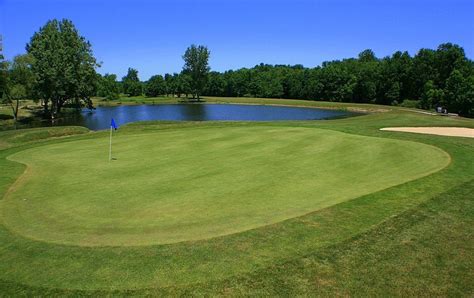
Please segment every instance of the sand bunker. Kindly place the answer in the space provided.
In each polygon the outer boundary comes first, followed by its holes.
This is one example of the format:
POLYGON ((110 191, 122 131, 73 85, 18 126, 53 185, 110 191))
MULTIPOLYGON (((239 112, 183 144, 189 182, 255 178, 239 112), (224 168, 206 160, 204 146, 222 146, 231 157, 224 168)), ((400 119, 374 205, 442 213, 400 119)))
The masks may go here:
POLYGON ((390 127, 388 128, 381 128, 381 130, 390 131, 409 132, 413 133, 432 134, 437 135, 448 136, 465 137, 474 138, 474 128, 452 127, 390 127))

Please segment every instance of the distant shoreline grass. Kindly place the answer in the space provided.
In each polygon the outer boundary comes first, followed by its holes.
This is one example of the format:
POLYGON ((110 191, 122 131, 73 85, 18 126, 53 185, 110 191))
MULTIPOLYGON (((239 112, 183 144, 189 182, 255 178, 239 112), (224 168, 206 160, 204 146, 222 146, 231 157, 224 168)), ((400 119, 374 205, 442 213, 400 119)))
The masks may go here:
POLYGON ((359 111, 383 111, 398 107, 370 104, 333 102, 313 100, 291 99, 260 98, 246 97, 219 97, 203 96, 200 102, 196 102, 189 98, 187 99, 183 97, 152 97, 139 96, 135 97, 121 97, 115 100, 106 100, 99 98, 94 98, 93 101, 97 106, 105 106, 147 104, 184 104, 188 103, 203 104, 210 103, 233 104, 271 105, 280 106, 310 107, 332 109, 353 109, 359 111))
MULTIPOLYGON (((474 229, 474 203, 472 199, 474 170, 474 143, 473 139, 379 131, 381 127, 412 126, 453 126, 474 127, 474 120, 452 117, 433 116, 393 108, 386 112, 377 112, 358 117, 324 121, 299 121, 264 123, 240 122, 177 123, 165 122, 132 123, 121 128, 120 134, 124 136, 167 130, 177 130, 195 126, 225 129, 237 127, 256 128, 269 125, 277 131, 284 128, 314 128, 337 131, 355 135, 419 142, 437 147, 448 153, 452 160, 449 166, 436 173, 304 215, 248 231, 206 240, 138 247, 105 247, 87 248, 28 240, 0 225, 0 291, 6 295, 270 295, 312 295, 469 296, 473 295, 474 240, 470 232, 474 229)), ((14 153, 44 145, 65 144, 79 140, 95 142, 106 136, 107 132, 89 132, 84 128, 58 127, 53 129, 34 129, 0 132, 0 211, 4 208, 2 200, 4 193, 24 170, 24 165, 5 159, 14 153)))

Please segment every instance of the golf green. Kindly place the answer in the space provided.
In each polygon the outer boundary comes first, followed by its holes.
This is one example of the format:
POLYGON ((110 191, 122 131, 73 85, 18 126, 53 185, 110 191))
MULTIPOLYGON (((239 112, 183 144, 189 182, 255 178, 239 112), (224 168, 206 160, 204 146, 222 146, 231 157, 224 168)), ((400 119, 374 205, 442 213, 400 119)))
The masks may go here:
POLYGON ((355 135, 325 129, 296 127, 261 126, 216 126, 159 130, 134 134, 115 133, 113 149, 114 160, 108 161, 109 137, 86 139, 47 145, 18 152, 7 158, 27 165, 27 169, 0 203, 0 210, 3 223, 9 230, 31 239, 60 244, 84 246, 129 246, 161 244, 204 239, 235 233, 279 222, 428 175, 446 166, 450 160, 448 154, 436 147, 415 142, 355 135))

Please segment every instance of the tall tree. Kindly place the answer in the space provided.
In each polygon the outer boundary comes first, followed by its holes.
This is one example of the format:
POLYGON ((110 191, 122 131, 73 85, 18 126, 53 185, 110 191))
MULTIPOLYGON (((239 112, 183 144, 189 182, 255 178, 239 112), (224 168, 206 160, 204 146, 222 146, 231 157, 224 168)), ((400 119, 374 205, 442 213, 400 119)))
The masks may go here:
POLYGON ((437 68, 438 76, 438 81, 434 83, 436 83, 440 88, 444 88, 447 81, 450 76, 455 69, 461 72, 462 75, 465 75, 466 68, 468 63, 468 61, 465 55, 464 49, 457 45, 449 43, 445 43, 438 46, 435 56, 435 67, 437 68))
POLYGON ((192 44, 184 53, 183 58, 185 63, 183 67, 183 73, 190 75, 192 81, 192 85, 193 95, 199 99, 207 80, 208 74, 210 70, 208 63, 210 52, 207 47, 201 45, 197 46, 192 44))
POLYGON ((448 109, 453 110, 461 115, 468 116, 474 116, 474 75, 467 78, 464 78, 462 74, 459 70, 454 70, 448 78, 446 82, 446 86, 445 90, 448 109))
POLYGON ((7 92, 8 80, 8 62, 4 60, 3 54, 2 56, 0 52, 0 100, 3 100, 6 96, 7 92))
POLYGON ((26 48, 28 53, 32 56, 33 62, 31 68, 35 77, 35 94, 40 98, 44 100, 44 108, 46 112, 50 112, 52 119, 58 113, 66 102, 77 104, 75 105, 84 104, 89 107, 93 107, 90 97, 95 94, 96 69, 99 65, 93 55, 91 45, 78 31, 70 20, 64 19, 60 21, 55 19, 49 21, 37 32, 32 37, 26 48), (51 109, 48 108, 51 103, 51 109))
POLYGON ((430 49, 421 49, 415 56, 413 59, 413 66, 411 70, 410 76, 413 82, 413 90, 411 96, 415 99, 419 99, 425 91, 425 85, 428 81, 432 81, 435 85, 438 80, 439 76, 438 70, 436 66, 436 52, 430 49))
POLYGON ((128 68, 127 75, 122 78, 122 82, 123 90, 125 94, 128 94, 128 96, 137 96, 142 95, 143 90, 142 89, 142 85, 138 77, 138 70, 137 70, 133 68, 128 68))

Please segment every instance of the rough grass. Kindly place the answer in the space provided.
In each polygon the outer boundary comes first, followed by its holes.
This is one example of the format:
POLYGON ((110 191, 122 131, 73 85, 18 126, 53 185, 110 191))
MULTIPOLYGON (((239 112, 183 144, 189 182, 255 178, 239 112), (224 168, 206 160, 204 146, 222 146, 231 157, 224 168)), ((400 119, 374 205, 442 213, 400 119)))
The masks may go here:
POLYGON ((54 138, 64 137, 68 136, 88 133, 89 129, 82 127, 68 126, 70 127, 60 127, 38 128, 16 130, 0 131, 0 150, 9 148, 11 147, 33 143, 43 140, 54 138))
MULTIPOLYGON (((179 124, 161 123, 134 124, 121 131, 122 135, 153 132, 157 130, 174 130, 179 127, 266 127, 270 125, 276 129, 291 127, 320 128, 360 135, 419 142, 439 147, 451 156, 452 161, 448 167, 431 175, 340 203, 302 216, 243 232, 205 240, 162 245, 152 245, 137 247, 98 247, 90 248, 60 245, 30 240, 0 226, 0 290, 5 295, 167 295, 355 295, 378 295, 473 296, 474 206, 472 195, 474 188, 474 140, 468 139, 378 131, 383 126, 457 126, 474 127, 474 121, 393 110, 385 113, 378 113, 349 119, 309 122, 263 123, 183 123, 179 124)), ((31 143, 0 151, 0 165, 2 172, 6 164, 12 166, 1 179, 0 190, 3 194, 24 168, 21 164, 6 160, 7 156, 38 145, 31 143)), ((104 137, 105 133, 100 132, 76 137, 70 140, 97 140, 104 137)), ((67 138, 48 141, 47 144, 60 144, 71 141, 67 138)))

